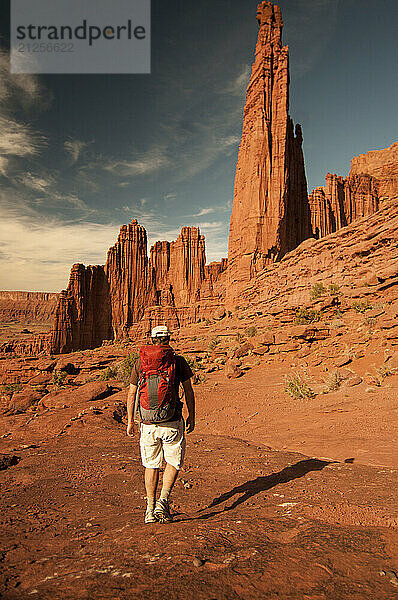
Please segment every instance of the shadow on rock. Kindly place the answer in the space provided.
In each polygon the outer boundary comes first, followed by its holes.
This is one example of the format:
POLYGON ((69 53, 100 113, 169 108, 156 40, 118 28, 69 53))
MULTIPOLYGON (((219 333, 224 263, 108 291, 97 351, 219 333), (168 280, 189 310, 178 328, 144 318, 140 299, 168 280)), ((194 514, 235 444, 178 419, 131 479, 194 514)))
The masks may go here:
POLYGON ((293 480, 304 476, 309 472, 321 470, 328 465, 337 461, 325 461, 311 458, 299 462, 291 466, 286 467, 279 472, 266 476, 262 476, 235 487, 231 490, 213 499, 211 503, 206 507, 200 510, 199 512, 210 509, 230 499, 236 495, 240 495, 231 505, 194 518, 195 519, 206 519, 226 511, 232 510, 252 497, 261 492, 266 491, 280 484, 287 483, 293 480))

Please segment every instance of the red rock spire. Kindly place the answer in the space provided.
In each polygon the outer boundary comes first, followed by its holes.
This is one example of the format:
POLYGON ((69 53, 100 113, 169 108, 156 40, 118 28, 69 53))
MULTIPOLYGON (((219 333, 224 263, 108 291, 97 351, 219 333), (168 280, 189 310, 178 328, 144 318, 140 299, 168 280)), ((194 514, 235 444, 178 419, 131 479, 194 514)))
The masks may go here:
POLYGON ((302 137, 300 125, 296 127, 296 136, 293 130, 293 123, 288 113, 289 103, 289 55, 287 46, 282 46, 282 18, 280 8, 270 2, 259 2, 257 13, 259 32, 251 78, 248 86, 243 121, 243 128, 236 172, 233 207, 230 226, 228 265, 228 294, 231 301, 238 296, 240 287, 251 278, 267 264, 279 259, 312 234, 311 222, 302 150, 302 137))

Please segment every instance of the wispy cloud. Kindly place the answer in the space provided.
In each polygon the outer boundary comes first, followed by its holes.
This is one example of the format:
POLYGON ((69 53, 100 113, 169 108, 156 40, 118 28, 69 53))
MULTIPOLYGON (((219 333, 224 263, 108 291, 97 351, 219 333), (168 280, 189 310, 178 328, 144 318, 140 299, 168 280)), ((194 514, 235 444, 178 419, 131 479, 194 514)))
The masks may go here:
POLYGON ((81 155, 83 150, 88 146, 88 143, 81 140, 69 138, 64 143, 64 148, 67 153, 70 157, 72 164, 75 164, 79 159, 81 155))
POLYGON ((209 208, 204 208, 202 209, 197 213, 192 216, 199 217, 204 216, 211 213, 215 212, 216 209, 213 207, 207 207, 209 208))
POLYGON ((11 290, 52 291, 59 291, 67 286, 71 265, 77 262, 82 262, 86 264, 104 264, 107 250, 116 240, 119 227, 114 225, 105 225, 85 222, 69 224, 61 223, 54 220, 39 223, 26 219, 16 220, 3 212, 0 219, 0 237, 1 241, 0 252, 0 288, 11 290))
POLYGON ((41 111, 45 110, 51 105, 53 98, 51 91, 43 86, 38 76, 27 74, 10 74, 10 57, 8 52, 0 49, 0 102, 2 110, 9 110, 14 111, 16 107, 20 107, 26 110, 32 110, 41 111))
POLYGON ((0 108, 1 112, 0 119, 0 174, 7 177, 18 171, 19 160, 24 158, 37 156, 42 148, 46 145, 47 141, 44 135, 36 131, 25 122, 15 119, 15 113, 17 109, 30 113, 42 110, 50 105, 53 96, 41 85, 36 75, 11 75, 9 69, 9 53, 0 49, 0 108))
POLYGON ((41 148, 45 145, 46 141, 45 137, 39 134, 27 125, 23 123, 19 123, 13 119, 0 116, 0 171, 2 175, 6 177, 16 170, 18 166, 14 165, 15 159, 30 157, 38 155, 41 148))
POLYGON ((164 148, 155 148, 157 147, 151 149, 141 156, 132 159, 124 160, 109 160, 103 164, 103 169, 114 175, 124 177, 134 177, 155 172, 169 165, 169 160, 165 153, 164 148))
POLYGON ((243 97, 245 93, 250 79, 251 71, 251 65, 242 65, 237 75, 220 90, 220 93, 227 93, 239 97, 243 97))
POLYGON ((30 172, 26 172, 16 178, 25 186, 33 190, 41 192, 47 192, 48 188, 53 185, 55 181, 53 176, 47 175, 47 177, 36 175, 30 172))

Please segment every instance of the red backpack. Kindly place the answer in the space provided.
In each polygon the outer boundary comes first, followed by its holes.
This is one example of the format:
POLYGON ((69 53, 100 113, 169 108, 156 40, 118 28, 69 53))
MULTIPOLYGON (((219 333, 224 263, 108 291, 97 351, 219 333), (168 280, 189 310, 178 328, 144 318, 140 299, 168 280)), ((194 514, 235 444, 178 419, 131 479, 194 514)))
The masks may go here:
POLYGON ((171 347, 167 345, 153 344, 155 345, 142 346, 140 350, 140 367, 137 394, 137 407, 141 421, 154 423, 158 423, 171 420, 175 413, 176 405, 175 377, 176 369, 176 362, 175 355, 171 347))

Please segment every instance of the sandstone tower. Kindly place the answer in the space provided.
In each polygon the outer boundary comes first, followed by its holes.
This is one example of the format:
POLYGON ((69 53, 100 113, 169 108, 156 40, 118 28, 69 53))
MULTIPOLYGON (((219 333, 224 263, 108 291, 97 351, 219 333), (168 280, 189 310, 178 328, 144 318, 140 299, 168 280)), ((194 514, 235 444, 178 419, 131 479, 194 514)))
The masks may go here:
POLYGON ((228 260, 227 294, 232 303, 238 296, 241 285, 251 279, 266 265, 281 258, 287 252, 295 248, 305 239, 312 235, 311 222, 303 155, 301 126, 297 125, 295 131, 289 113, 289 52, 287 46, 282 46, 282 18, 280 8, 268 1, 259 2, 257 13, 259 31, 251 77, 248 87, 243 117, 243 127, 236 172, 232 215, 230 225, 228 260))

